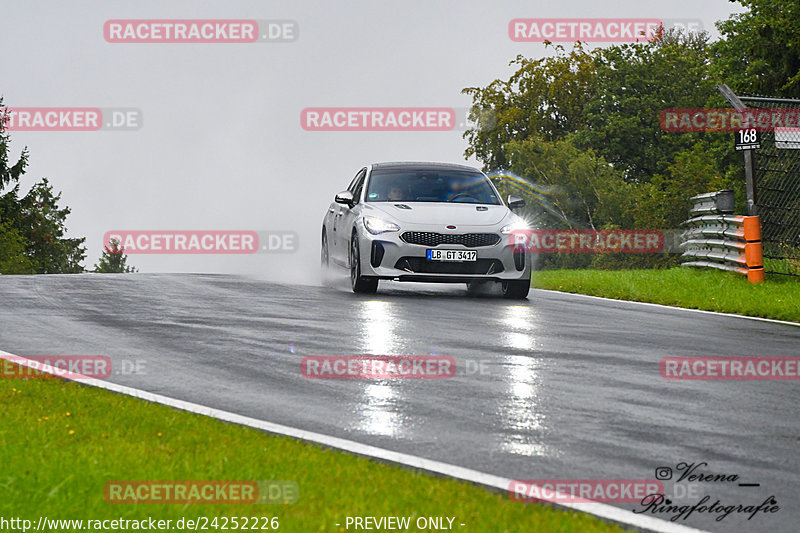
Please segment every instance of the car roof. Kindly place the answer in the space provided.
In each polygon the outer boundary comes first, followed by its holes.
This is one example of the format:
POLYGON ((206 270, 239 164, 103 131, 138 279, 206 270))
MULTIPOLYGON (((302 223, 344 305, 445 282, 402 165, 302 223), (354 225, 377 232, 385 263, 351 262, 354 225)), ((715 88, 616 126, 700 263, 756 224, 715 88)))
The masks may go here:
POLYGON ((407 161, 399 162, 380 162, 371 164, 372 169, 411 169, 416 168, 430 170, 438 169, 445 170, 458 170, 465 171, 480 172, 479 169, 465 165, 453 163, 414 161, 407 161))

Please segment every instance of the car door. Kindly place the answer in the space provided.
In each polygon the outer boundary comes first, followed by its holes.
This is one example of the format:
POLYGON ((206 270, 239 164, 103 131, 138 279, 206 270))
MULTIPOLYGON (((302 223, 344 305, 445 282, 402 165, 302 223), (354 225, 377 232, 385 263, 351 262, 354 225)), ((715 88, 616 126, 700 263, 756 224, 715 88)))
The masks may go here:
POLYGON ((356 175, 347 190, 352 193, 356 204, 352 207, 341 204, 336 204, 336 212, 334 216, 333 228, 334 242, 332 251, 332 255, 335 261, 341 264, 348 264, 348 260, 350 237, 350 229, 352 226, 353 212, 360 198, 360 194, 363 186, 367 168, 362 168, 356 175))

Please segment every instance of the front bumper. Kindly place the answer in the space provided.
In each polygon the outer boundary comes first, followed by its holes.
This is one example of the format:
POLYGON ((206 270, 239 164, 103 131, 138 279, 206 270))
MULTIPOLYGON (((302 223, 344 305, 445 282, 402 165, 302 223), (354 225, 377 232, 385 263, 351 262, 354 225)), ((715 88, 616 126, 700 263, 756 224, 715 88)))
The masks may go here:
POLYGON ((501 235, 499 227, 474 226, 470 227, 459 227, 458 232, 423 226, 404 228, 397 232, 386 232, 375 236, 362 227, 358 231, 362 275, 372 277, 402 281, 435 282, 464 282, 482 280, 509 281, 513 280, 530 279, 531 271, 531 255, 510 243, 511 235, 501 235), (407 232, 427 232, 447 235, 462 234, 496 234, 500 239, 496 244, 483 246, 452 244, 424 245, 405 242, 400 236, 407 232), (452 262, 430 261, 425 258, 427 249, 458 250, 477 250, 477 260, 473 262, 452 262))

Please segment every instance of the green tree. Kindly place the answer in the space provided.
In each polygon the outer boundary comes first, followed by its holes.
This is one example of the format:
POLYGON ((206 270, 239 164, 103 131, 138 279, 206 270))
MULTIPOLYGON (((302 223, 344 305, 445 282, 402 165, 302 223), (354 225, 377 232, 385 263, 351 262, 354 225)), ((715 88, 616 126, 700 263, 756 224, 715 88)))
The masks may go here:
MULTIPOLYGON (((574 136, 568 136, 562 139, 551 141, 532 139, 508 142, 505 148, 513 174, 528 177, 524 181, 519 178, 500 181, 500 187, 505 193, 509 186, 514 189, 507 192, 523 196, 526 201, 525 218, 536 228, 604 229, 627 228, 635 227, 634 213, 629 207, 640 202, 642 185, 625 181, 622 172, 611 165, 591 149, 581 149, 575 145, 574 136)), ((571 254, 540 254, 538 268, 585 268, 602 260, 600 255, 575 253, 571 254)), ((620 263, 627 264, 628 258, 605 259, 603 266, 607 268, 617 268, 620 263)))
POLYGON ((740 4, 748 8, 747 12, 733 15, 729 18, 716 24, 722 38, 713 44, 713 69, 715 77, 737 91, 792 98, 800 98, 800 4, 795 0, 737 0, 740 4))
POLYGON ((9 153, 10 139, 5 130, 6 116, 4 110, 2 98, 0 98, 0 273, 13 274, 27 274, 34 273, 34 267, 32 262, 25 254, 25 242, 8 214, 16 209, 16 196, 8 192, 4 194, 3 190, 9 185, 18 181, 26 168, 28 156, 27 149, 23 149, 17 163, 9 164, 9 153))
POLYGON ((584 110, 586 123, 576 130, 576 144, 585 148, 592 148, 616 168, 624 170, 626 180, 647 183, 655 173, 663 173, 674 160, 675 155, 690 148, 707 134, 663 132, 658 116, 666 108, 691 108, 704 107, 710 98, 716 94, 715 85, 708 72, 709 53, 707 34, 688 34, 672 31, 666 33, 660 41, 608 47, 598 51, 596 61, 598 89, 586 99, 584 110))
POLYGON ((127 257, 124 253, 124 247, 120 247, 120 242, 116 239, 111 239, 108 245, 104 246, 104 249, 98 263, 95 265, 94 272, 99 273, 132 273, 138 270, 134 267, 127 265, 127 257))
POLYGON ((665 34, 661 40, 586 50, 578 42, 569 54, 561 47, 555 47, 556 56, 535 60, 518 57, 510 64, 519 66, 508 81, 496 80, 483 88, 470 87, 461 91, 473 97, 473 116, 491 110, 495 117, 494 123, 464 132, 468 143, 466 155, 479 157, 488 171, 508 168, 507 142, 532 138, 555 140, 574 134, 576 146, 593 150, 624 173, 626 181, 647 182, 657 172, 665 172, 676 154, 688 149, 704 135, 667 133, 660 128, 659 113, 666 108, 703 107, 714 93, 714 82, 708 74, 709 55, 707 34, 686 34, 672 31, 665 34))
MULTIPOLYGON (((697 108, 723 105, 710 72, 711 53, 707 34, 689 34, 673 31, 664 33, 659 41, 597 48, 587 52, 578 42, 570 53, 557 46, 555 57, 533 60, 516 57, 517 71, 506 81, 496 80, 484 88, 468 88, 463 91, 473 97, 473 113, 495 111, 495 123, 468 131, 465 136, 469 143, 466 153, 482 159, 485 170, 511 170, 513 179, 499 181, 502 192, 525 196, 537 227, 674 229, 686 218, 690 196, 724 187, 740 188, 737 180, 743 181, 741 159, 734 151, 729 133, 675 133, 662 131, 658 115, 667 108, 697 108)), ((589 258, 546 258, 546 265, 594 265, 608 268, 670 264, 670 257, 618 257, 610 253, 589 258)))
POLYGON ((28 155, 27 148, 24 148, 17 162, 9 166, 8 153, 10 142, 10 138, 5 130, 6 118, 3 105, 3 100, 0 96, 0 193, 9 184, 18 182, 20 177, 22 176, 27 165, 28 155))
POLYGON ((66 238, 66 219, 72 210, 68 207, 60 208, 58 204, 62 193, 55 194, 47 179, 43 178, 40 182, 36 183, 26 195, 19 200, 18 222, 20 232, 27 242, 26 253, 34 262, 38 273, 48 274, 55 273, 79 273, 85 271, 81 263, 86 258, 85 238, 66 238))
POLYGON ((6 223, 0 223, 0 273, 7 274, 31 274, 35 273, 33 262, 25 254, 25 241, 16 229, 12 228, 6 223))
POLYGON ((733 188, 742 208, 745 204, 744 180, 736 173, 726 173, 721 170, 732 141, 728 139, 724 144, 714 141, 701 141, 689 149, 676 155, 674 161, 663 174, 655 174, 650 183, 645 186, 640 202, 631 207, 636 225, 640 227, 679 228, 681 223, 687 219, 691 205, 691 196, 728 188, 733 188))
POLYGON ((84 271, 81 263, 85 258, 85 238, 66 238, 66 219, 70 212, 69 207, 59 208, 60 193, 56 194, 46 178, 34 184, 25 196, 19 197, 20 179, 24 175, 28 159, 27 149, 23 149, 19 159, 14 165, 9 164, 9 153, 10 139, 3 127, 4 121, 0 116, 0 249, 0 271, 7 273, 76 273, 84 271))
POLYGON ((596 76, 596 52, 587 52, 578 44, 568 54, 562 46, 555 46, 556 56, 533 60, 519 55, 509 64, 518 66, 517 70, 507 81, 495 80, 485 88, 473 87, 466 88, 461 92, 472 96, 473 102, 471 116, 472 120, 491 112, 493 119, 490 123, 483 122, 480 127, 466 131, 464 136, 468 141, 467 156, 475 156, 483 161, 485 170, 507 169, 509 160, 504 150, 507 142, 514 140, 522 140, 533 137, 549 140, 557 139, 577 130, 585 121, 583 109, 588 95, 595 92, 596 76))
MULTIPOLYGON (((480 158, 486 171, 510 171, 519 176, 500 181, 502 191, 520 194, 536 206, 533 213, 541 227, 563 226, 592 228, 637 227, 675 229, 686 218, 691 196, 724 188, 734 188, 740 209, 745 200, 742 156, 734 151, 731 133, 664 133, 659 123, 659 113, 668 108, 729 107, 714 86, 723 82, 740 91, 800 98, 800 4, 795 0, 740 0, 750 11, 717 24, 724 39, 710 44, 707 34, 663 33, 659 41, 586 49, 578 42, 570 52, 556 46, 554 56, 536 60, 517 57, 511 64, 518 68, 507 81, 495 80, 484 88, 470 87, 462 90, 473 98, 472 118, 491 112, 495 118, 493 123, 482 122, 464 135, 469 144, 465 155, 480 158)), ((593 264, 624 264, 608 256, 593 260, 593 264)))
POLYGON ((616 169, 591 149, 581 149, 574 144, 574 136, 549 141, 538 139, 530 139, 508 142, 505 147, 512 174, 526 177, 523 186, 519 187, 519 181, 512 180, 504 185, 501 180, 501 189, 510 186, 517 190, 503 190, 504 193, 521 195, 526 201, 529 216, 538 228, 586 228, 599 229, 611 226, 631 227, 634 221, 627 208, 636 199, 636 184, 626 183, 620 170, 616 169))

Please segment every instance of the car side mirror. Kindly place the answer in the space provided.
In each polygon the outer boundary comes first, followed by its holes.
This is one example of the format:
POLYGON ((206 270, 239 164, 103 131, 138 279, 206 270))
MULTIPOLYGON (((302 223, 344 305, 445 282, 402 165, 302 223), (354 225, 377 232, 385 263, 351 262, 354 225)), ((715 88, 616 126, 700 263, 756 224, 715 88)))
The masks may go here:
POLYGON ((508 208, 512 210, 521 208, 525 206, 525 202, 523 198, 513 195, 509 195, 507 199, 508 208))
POLYGON ((342 191, 335 196, 335 202, 339 204, 344 204, 350 207, 354 206, 354 199, 353 194, 349 191, 342 191))

